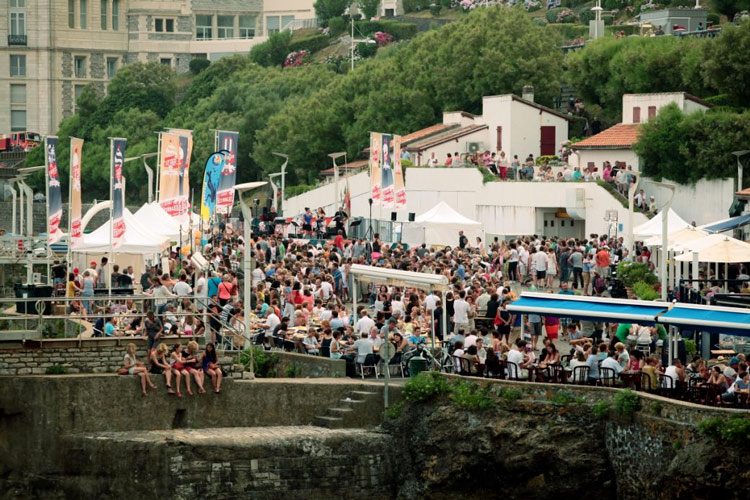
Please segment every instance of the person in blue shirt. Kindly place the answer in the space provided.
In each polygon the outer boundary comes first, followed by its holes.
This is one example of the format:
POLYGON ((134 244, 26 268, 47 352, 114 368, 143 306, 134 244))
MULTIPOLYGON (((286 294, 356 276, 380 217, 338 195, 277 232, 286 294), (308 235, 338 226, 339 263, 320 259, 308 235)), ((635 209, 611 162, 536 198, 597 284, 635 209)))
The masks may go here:
POLYGON ((115 336, 116 328, 114 324, 114 318, 110 317, 109 316, 106 320, 105 328, 104 333, 106 337, 113 337, 115 336))
POLYGON ((456 270, 456 274, 460 280, 464 280, 465 278, 465 267, 462 265, 464 264, 459 264, 456 270))
POLYGON ((572 291, 569 287, 569 286, 568 282, 564 281, 561 283, 561 287, 558 293, 560 294, 567 295, 574 295, 573 289, 572 291))
POLYGON ((221 278, 216 275, 216 273, 212 273, 212 277, 208 280, 207 285, 208 295, 209 299, 217 295, 218 295, 218 287, 222 282, 221 278))

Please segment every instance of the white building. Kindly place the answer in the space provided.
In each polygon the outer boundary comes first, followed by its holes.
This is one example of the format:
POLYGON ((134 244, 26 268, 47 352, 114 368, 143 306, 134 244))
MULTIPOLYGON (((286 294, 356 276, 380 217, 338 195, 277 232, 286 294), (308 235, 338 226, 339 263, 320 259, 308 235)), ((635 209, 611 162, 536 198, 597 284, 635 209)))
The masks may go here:
POLYGON ((267 40, 269 34, 283 30, 317 25, 312 0, 3 0, 0 4, 0 133, 29 130, 46 135, 56 131, 61 120, 76 111, 75 101, 87 84, 94 84, 102 93, 119 66, 135 61, 156 61, 174 68, 178 72, 186 72, 192 58, 216 59, 227 54, 247 53, 253 45, 267 40))
POLYGON ((493 152, 504 151, 510 160, 516 154, 522 161, 530 154, 536 156, 557 154, 561 143, 568 139, 568 127, 570 118, 563 114, 533 102, 533 90, 522 98, 511 94, 483 97, 483 115, 475 115, 461 111, 447 112, 443 114, 443 127, 433 126, 405 137, 405 148, 411 155, 414 165, 426 165, 433 152, 441 164, 445 162, 448 153, 453 154, 457 152, 460 154, 489 151, 493 152), (414 140, 409 136, 418 136, 414 140))

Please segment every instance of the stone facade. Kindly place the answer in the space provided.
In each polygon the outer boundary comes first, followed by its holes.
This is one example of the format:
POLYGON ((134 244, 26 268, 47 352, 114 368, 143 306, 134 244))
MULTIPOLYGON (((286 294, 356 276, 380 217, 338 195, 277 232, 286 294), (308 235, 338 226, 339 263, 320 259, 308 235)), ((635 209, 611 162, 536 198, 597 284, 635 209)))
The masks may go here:
POLYGON ((189 16, 179 16, 177 19, 177 31, 179 32, 192 34, 194 31, 194 26, 193 17, 189 16))
POLYGON ((71 78, 73 75, 73 69, 72 65, 73 65, 72 53, 68 51, 64 51, 61 56, 61 70, 63 78, 71 78))
MULTIPOLYGON (((74 102, 72 86, 72 81, 62 81, 62 106, 63 118, 67 118, 73 114, 73 108, 74 102)), ((46 211, 44 217, 42 218, 46 217, 46 211)))
POLYGON ((91 77, 95 79, 104 79, 106 76, 106 67, 104 54, 101 52, 92 52, 90 58, 90 65, 91 77))

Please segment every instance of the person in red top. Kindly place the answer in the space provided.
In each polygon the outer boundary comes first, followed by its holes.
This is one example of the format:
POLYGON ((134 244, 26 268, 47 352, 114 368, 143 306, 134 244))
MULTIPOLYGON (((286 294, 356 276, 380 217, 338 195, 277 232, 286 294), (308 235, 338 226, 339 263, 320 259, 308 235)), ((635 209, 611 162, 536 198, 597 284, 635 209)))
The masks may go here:
POLYGON ((339 250, 343 251, 343 247, 344 239, 342 231, 338 231, 338 233, 335 237, 334 240, 334 244, 339 250))
POLYGON ((222 281, 218 287, 218 294, 219 302, 222 307, 231 299, 233 286, 231 281, 231 277, 229 274, 225 274, 222 281))
POLYGON ((610 257, 608 247, 604 244, 595 255, 595 264, 596 270, 603 279, 609 276, 610 267, 610 257))

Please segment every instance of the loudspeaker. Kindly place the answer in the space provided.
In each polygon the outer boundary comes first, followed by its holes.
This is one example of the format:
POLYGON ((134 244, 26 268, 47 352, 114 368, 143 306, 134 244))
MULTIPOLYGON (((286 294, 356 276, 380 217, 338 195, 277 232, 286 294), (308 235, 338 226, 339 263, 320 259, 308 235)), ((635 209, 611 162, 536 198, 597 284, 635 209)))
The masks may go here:
POLYGON ((391 212, 391 221, 394 222, 397 220, 397 213, 395 212, 391 212))
POLYGON ((409 213, 408 216, 408 221, 410 222, 414 222, 415 220, 415 213, 409 213))

